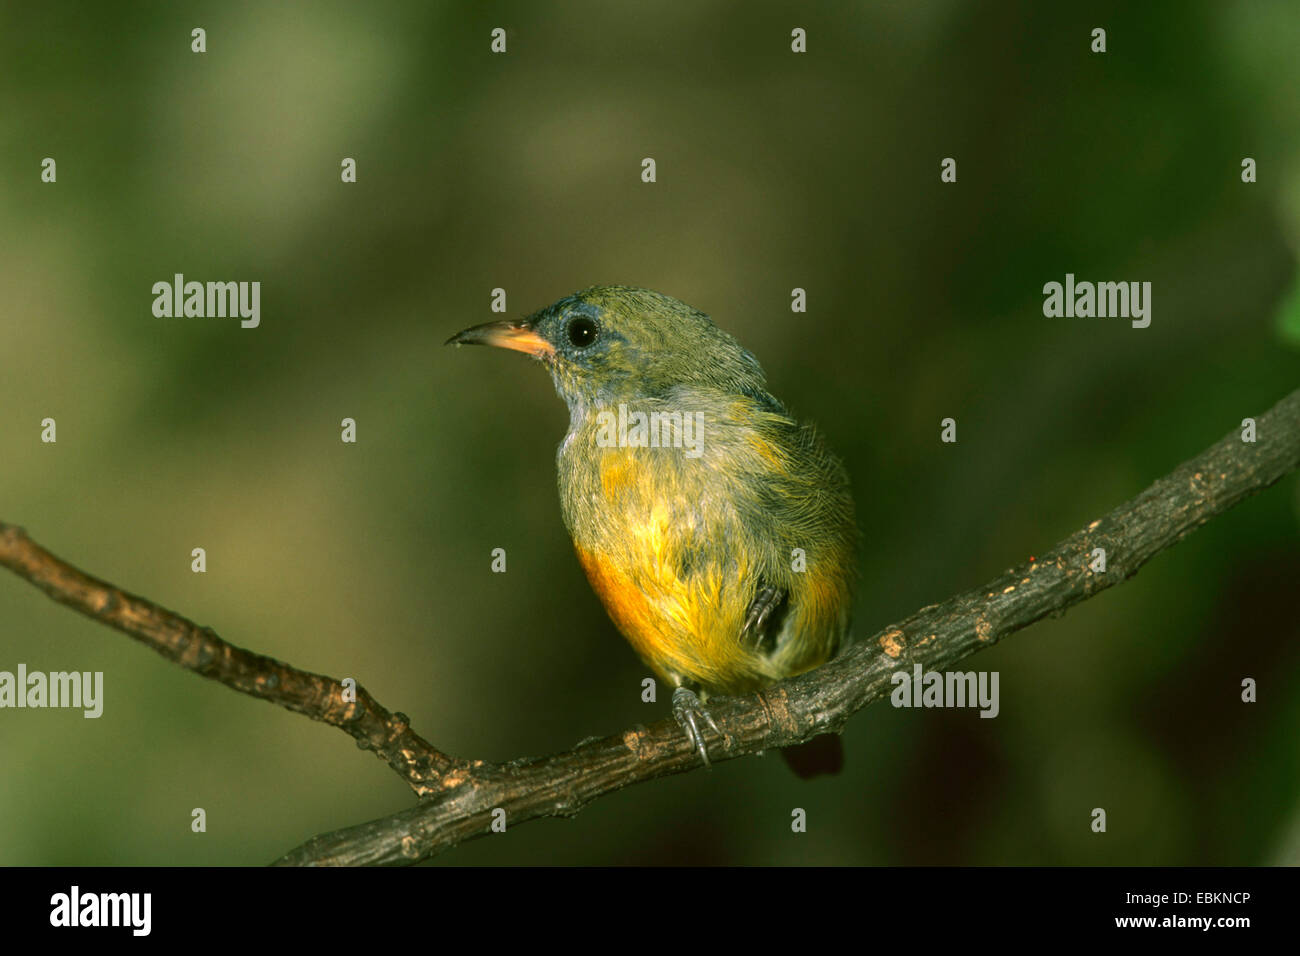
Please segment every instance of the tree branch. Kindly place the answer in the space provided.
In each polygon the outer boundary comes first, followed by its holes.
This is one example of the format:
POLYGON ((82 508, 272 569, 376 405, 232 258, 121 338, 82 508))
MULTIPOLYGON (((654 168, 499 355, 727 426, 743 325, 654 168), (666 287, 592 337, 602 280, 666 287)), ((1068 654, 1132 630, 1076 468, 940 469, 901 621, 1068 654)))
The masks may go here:
MULTIPOLYGON (((399 864, 416 862, 489 830, 493 809, 504 809, 510 826, 543 816, 571 816, 597 797, 635 783, 703 766, 673 719, 582 743, 568 752, 498 764, 449 758, 408 729, 403 715, 391 714, 358 687, 356 704, 344 704, 340 683, 225 644, 212 631, 77 571, 30 541, 20 529, 0 523, 0 561, 60 601, 143 642, 179 664, 229 686, 347 730, 363 746, 376 750, 423 798, 416 806, 380 819, 313 838, 276 862, 282 864, 399 864)), ((1013 568, 987 584, 926 608, 847 650, 822 668, 743 698, 712 698, 710 710, 727 741, 710 740, 710 755, 715 762, 801 742, 840 729, 854 712, 890 693, 893 672, 916 665, 939 671, 1048 615, 1058 616, 1071 606, 1134 575, 1143 564, 1209 520, 1300 467, 1300 389, 1257 418, 1257 442, 1246 443, 1237 430, 1122 505, 1068 537, 1049 552, 1013 568), (1097 548, 1105 549, 1106 571, 1091 570, 1097 548)))

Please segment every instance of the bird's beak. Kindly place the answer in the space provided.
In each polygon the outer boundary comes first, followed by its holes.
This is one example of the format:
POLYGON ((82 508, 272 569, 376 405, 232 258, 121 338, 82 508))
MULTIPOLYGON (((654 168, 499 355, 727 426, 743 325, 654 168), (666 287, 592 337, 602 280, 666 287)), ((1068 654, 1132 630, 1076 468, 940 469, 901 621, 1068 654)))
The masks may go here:
POLYGON ((502 320, 481 324, 464 330, 449 338, 445 344, 482 344, 520 351, 541 359, 546 359, 554 356, 554 347, 534 330, 528 320, 502 320))

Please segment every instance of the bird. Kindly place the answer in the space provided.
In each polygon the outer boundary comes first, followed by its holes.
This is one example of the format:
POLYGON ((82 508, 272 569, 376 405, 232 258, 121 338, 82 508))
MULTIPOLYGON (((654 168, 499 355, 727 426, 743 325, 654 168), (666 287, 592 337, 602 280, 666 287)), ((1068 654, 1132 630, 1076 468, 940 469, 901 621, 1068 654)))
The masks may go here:
MULTIPOLYGON (((632 286, 600 285, 572 294, 522 319, 503 319, 469 327, 450 337, 446 344, 480 344, 521 352, 542 363, 569 410, 569 427, 555 455, 562 517, 586 577, 616 627, 650 670, 673 687, 672 714, 707 766, 710 762, 704 727, 725 739, 705 704, 711 696, 746 694, 822 665, 850 640, 858 531, 847 471, 813 425, 799 422, 770 391, 760 362, 704 313, 668 295, 632 286)), ((834 752, 826 759, 838 770, 840 739, 834 735, 834 752)), ((812 776, 819 769, 804 770, 788 755, 797 773, 812 776)))

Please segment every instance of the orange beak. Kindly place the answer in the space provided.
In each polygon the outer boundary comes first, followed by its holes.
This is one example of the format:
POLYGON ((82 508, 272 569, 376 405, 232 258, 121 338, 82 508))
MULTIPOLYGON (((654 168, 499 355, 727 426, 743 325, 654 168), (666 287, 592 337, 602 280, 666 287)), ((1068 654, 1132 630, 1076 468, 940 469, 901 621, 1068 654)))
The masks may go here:
POLYGON ((527 320, 503 320, 486 323, 466 329, 449 338, 445 344, 481 344, 519 351, 544 360, 554 356, 554 347, 545 339, 536 333, 527 320))

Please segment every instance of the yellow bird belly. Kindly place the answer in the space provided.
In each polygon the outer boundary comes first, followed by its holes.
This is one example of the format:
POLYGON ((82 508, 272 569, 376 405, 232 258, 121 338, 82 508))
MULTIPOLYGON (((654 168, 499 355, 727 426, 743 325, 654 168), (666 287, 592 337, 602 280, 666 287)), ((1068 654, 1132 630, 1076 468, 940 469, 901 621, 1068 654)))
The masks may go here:
POLYGON ((571 525, 577 555, 591 584, 617 628, 649 667, 674 686, 690 681, 713 693, 742 693, 817 666, 834 654, 846 618, 842 606, 845 589, 812 569, 783 583, 790 596, 786 627, 795 629, 776 651, 766 653, 742 640, 742 629, 762 573, 731 508, 704 506, 705 488, 682 488, 680 473, 665 470, 651 457, 657 449, 607 449, 601 451, 598 465, 585 490, 590 504, 598 509, 599 519, 571 525))

